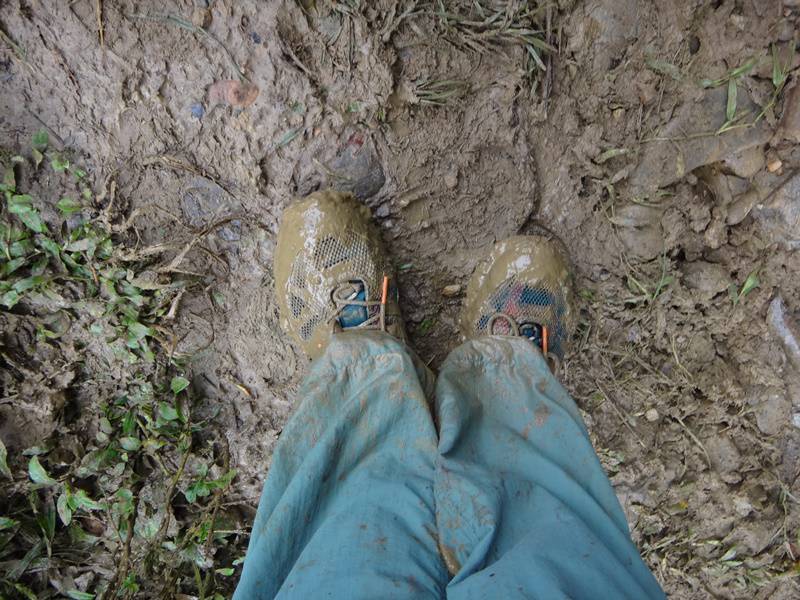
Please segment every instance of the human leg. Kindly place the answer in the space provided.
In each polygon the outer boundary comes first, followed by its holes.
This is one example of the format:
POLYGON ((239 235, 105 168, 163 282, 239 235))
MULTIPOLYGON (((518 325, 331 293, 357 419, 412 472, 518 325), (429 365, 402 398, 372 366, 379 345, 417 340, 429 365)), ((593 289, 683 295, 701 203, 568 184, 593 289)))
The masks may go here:
POLYGON ((302 402, 282 433, 272 461, 253 528, 242 576, 235 599, 335 597, 339 598, 440 598, 448 575, 439 556, 435 534, 432 486, 436 440, 430 409, 411 358, 403 344, 381 332, 348 333, 337 334, 321 358, 314 362, 300 392, 302 402))
POLYGON ((302 402, 282 433, 264 486, 236 598, 421 598, 442 596, 447 574, 436 548, 432 479, 437 437, 427 399, 432 388, 430 372, 418 363, 400 340, 404 337, 396 291, 390 283, 391 268, 366 208, 349 195, 321 191, 291 205, 284 213, 275 254, 276 292, 284 329, 314 361, 299 393, 302 402))
POLYGON ((468 292, 463 329, 470 340, 454 351, 444 363, 437 382, 436 408, 440 429, 435 496, 438 529, 446 563, 453 577, 447 588, 448 598, 660 598, 664 595, 631 542, 625 516, 594 451, 576 405, 552 373, 544 354, 560 355, 569 337, 573 312, 567 262, 550 240, 517 238, 497 247, 489 261, 479 268, 468 292))

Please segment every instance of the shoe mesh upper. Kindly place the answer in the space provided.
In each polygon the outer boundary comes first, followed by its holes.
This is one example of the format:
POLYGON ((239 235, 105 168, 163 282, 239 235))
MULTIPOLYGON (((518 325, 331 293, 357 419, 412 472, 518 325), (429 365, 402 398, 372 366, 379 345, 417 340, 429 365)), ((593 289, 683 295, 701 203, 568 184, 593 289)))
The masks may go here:
POLYGON ((548 287, 541 281, 531 285, 513 276, 504 281, 485 302, 475 325, 476 330, 482 335, 491 334, 507 335, 511 333, 509 325, 504 319, 495 321, 492 332, 487 331, 487 326, 492 315, 496 313, 504 313, 513 318, 517 324, 536 323, 548 328, 548 350, 561 357, 568 336, 567 305, 562 291, 553 287, 548 287))
POLYGON ((355 280, 362 281, 366 287, 366 300, 376 300, 380 298, 383 274, 390 272, 383 256, 365 236, 353 231, 347 231, 337 236, 329 235, 317 240, 313 247, 298 254, 293 263, 287 286, 290 313, 288 317, 301 339, 308 340, 313 334, 315 328, 328 322, 334 315, 336 308, 331 295, 337 284, 355 280))

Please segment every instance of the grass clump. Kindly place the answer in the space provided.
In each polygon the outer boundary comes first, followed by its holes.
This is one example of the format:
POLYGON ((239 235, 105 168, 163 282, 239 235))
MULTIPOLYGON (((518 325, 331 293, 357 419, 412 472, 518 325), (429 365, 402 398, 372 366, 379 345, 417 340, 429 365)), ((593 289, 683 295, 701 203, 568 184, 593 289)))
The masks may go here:
POLYGON ((446 2, 442 0, 436 0, 434 11, 444 29, 448 39, 457 45, 480 54, 501 49, 507 46, 521 46, 526 52, 525 69, 533 88, 539 76, 547 70, 545 55, 549 53, 555 53, 556 49, 549 42, 549 20, 547 16, 547 4, 528 0, 453 0, 446 2))
POLYGON ((227 442, 215 426, 213 413, 194 397, 183 363, 173 355, 168 318, 182 292, 194 283, 158 271, 158 265, 126 258, 123 241, 112 235, 110 216, 101 210, 83 171, 60 153, 50 151, 47 133, 35 134, 29 155, 3 158, 0 217, 0 313, 3 334, 0 351, 0 382, 3 392, 0 420, 0 598, 95 598, 174 597, 180 593, 202 598, 221 598, 230 591, 243 540, 222 509, 224 496, 236 474, 229 467, 227 442))
POLYGON ((414 93, 418 100, 419 104, 433 106, 443 106, 452 101, 464 98, 470 92, 470 86, 468 82, 459 80, 434 80, 432 81, 422 81, 417 83, 414 90, 414 93))

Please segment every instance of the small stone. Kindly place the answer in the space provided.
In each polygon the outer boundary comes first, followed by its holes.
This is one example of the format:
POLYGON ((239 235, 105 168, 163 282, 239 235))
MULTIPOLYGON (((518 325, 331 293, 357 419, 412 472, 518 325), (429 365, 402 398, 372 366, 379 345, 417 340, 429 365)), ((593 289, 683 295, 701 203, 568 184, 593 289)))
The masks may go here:
POLYGON ((780 432, 784 425, 788 422, 791 411, 791 401, 787 398, 785 394, 778 390, 773 390, 765 400, 756 407, 755 412, 756 423, 760 431, 766 435, 774 435, 780 432))
POLYGON ((727 224, 732 226, 737 224, 744 220, 750 213, 755 205, 760 201, 760 196, 757 189, 752 189, 736 198, 728 208, 726 219, 727 224))
POLYGON ((800 327, 795 323, 785 305, 780 295, 774 298, 770 303, 767 313, 767 324, 780 341, 783 347, 785 353, 790 362, 797 371, 800 371, 800 327))
POLYGON ((783 112, 779 126, 779 131, 784 139, 800 142, 800 83, 795 82, 790 90, 786 93, 783 112))
POLYGON ((753 207, 751 214, 764 230, 768 233, 772 240, 791 249, 797 248, 800 244, 800 204, 797 200, 800 196, 800 175, 795 174, 782 183, 760 202, 753 207))
POLYGON ((457 186, 458 182, 458 172, 454 170, 447 173, 444 177, 444 183, 448 189, 453 189, 457 186))
POLYGON ((208 29, 212 21, 212 12, 207 8, 195 8, 192 13, 191 20, 193 25, 201 29, 208 29))
POLYGON ((709 299, 718 294, 727 290, 730 284, 730 276, 728 270, 721 265, 698 260, 697 262, 687 263, 683 268, 683 281, 687 288, 694 290, 704 297, 709 299))
POLYGON ((718 249, 727 243, 728 239, 728 229, 726 223, 726 217, 723 210, 716 205, 712 210, 712 218, 704 233, 703 240, 706 246, 713 249, 718 249))
POLYGON ((753 510, 753 506, 746 497, 736 496, 733 500, 734 509, 738 515, 744 518, 750 514, 753 510))
POLYGON ((740 178, 749 179, 758 173, 764 166, 766 161, 763 148, 759 146, 755 146, 728 157, 723 160, 723 166, 729 171, 740 178))
POLYGON ((654 422, 658 421, 659 417, 659 413, 658 412, 655 408, 650 408, 652 409, 647 410, 645 414, 645 416, 646 420, 650 422, 654 422))
POLYGON ((705 446, 713 467, 727 483, 736 483, 742 479, 738 471, 741 465, 741 457, 738 449, 728 435, 718 434, 710 438, 705 441, 705 446))
POLYGON ((779 159, 774 159, 767 164, 767 168, 769 172, 774 173, 780 170, 782 166, 782 161, 779 159))
POLYGON ((460 294, 461 290, 461 285, 457 284, 453 284, 444 287, 441 292, 444 297, 454 297, 460 294))
POLYGON ((792 423, 796 428, 800 428, 800 413, 794 413, 792 416, 792 423))
POLYGON ((354 131, 347 136, 336 156, 328 166, 330 170, 329 176, 330 180, 329 184, 338 191, 351 192, 361 201, 375 196, 385 183, 385 174, 371 137, 365 132, 359 131, 354 131))

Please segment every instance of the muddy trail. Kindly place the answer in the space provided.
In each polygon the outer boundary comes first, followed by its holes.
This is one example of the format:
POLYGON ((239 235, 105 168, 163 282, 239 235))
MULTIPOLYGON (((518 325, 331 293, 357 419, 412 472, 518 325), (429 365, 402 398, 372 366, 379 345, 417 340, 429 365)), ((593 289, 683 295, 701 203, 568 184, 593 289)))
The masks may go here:
MULTIPOLYGON (((162 3, 104 0, 99 18, 104 35, 100 44, 96 3, 7 0, 0 14, 1 137, 3 149, 19 154, 36 131, 45 128, 53 145, 84 163, 99 197, 95 206, 124 224, 117 236, 137 251, 147 249, 192 282, 176 306, 171 352, 185 358, 200 409, 216 413, 237 475, 223 508, 244 545, 274 445, 294 405, 307 362, 279 328, 271 258, 282 209, 295 198, 325 187, 351 191, 372 210, 397 270, 406 321, 414 348, 435 368, 458 342, 457 324, 466 280, 493 241, 543 225, 563 239, 575 265, 580 295, 579 327, 561 377, 580 406, 596 447, 625 509, 634 540, 667 593, 674 598, 796 598, 800 593, 800 254, 800 55, 797 51, 800 4, 795 0, 662 0, 557 0, 528 13, 514 12, 535 2, 190 1, 162 3), (468 24, 492 14, 536 24, 555 52, 541 51, 541 66, 512 33, 476 37, 468 24)), ((0 405, 0 430, 11 457, 64 425, 56 407, 32 429, 9 402, 0 405)))

